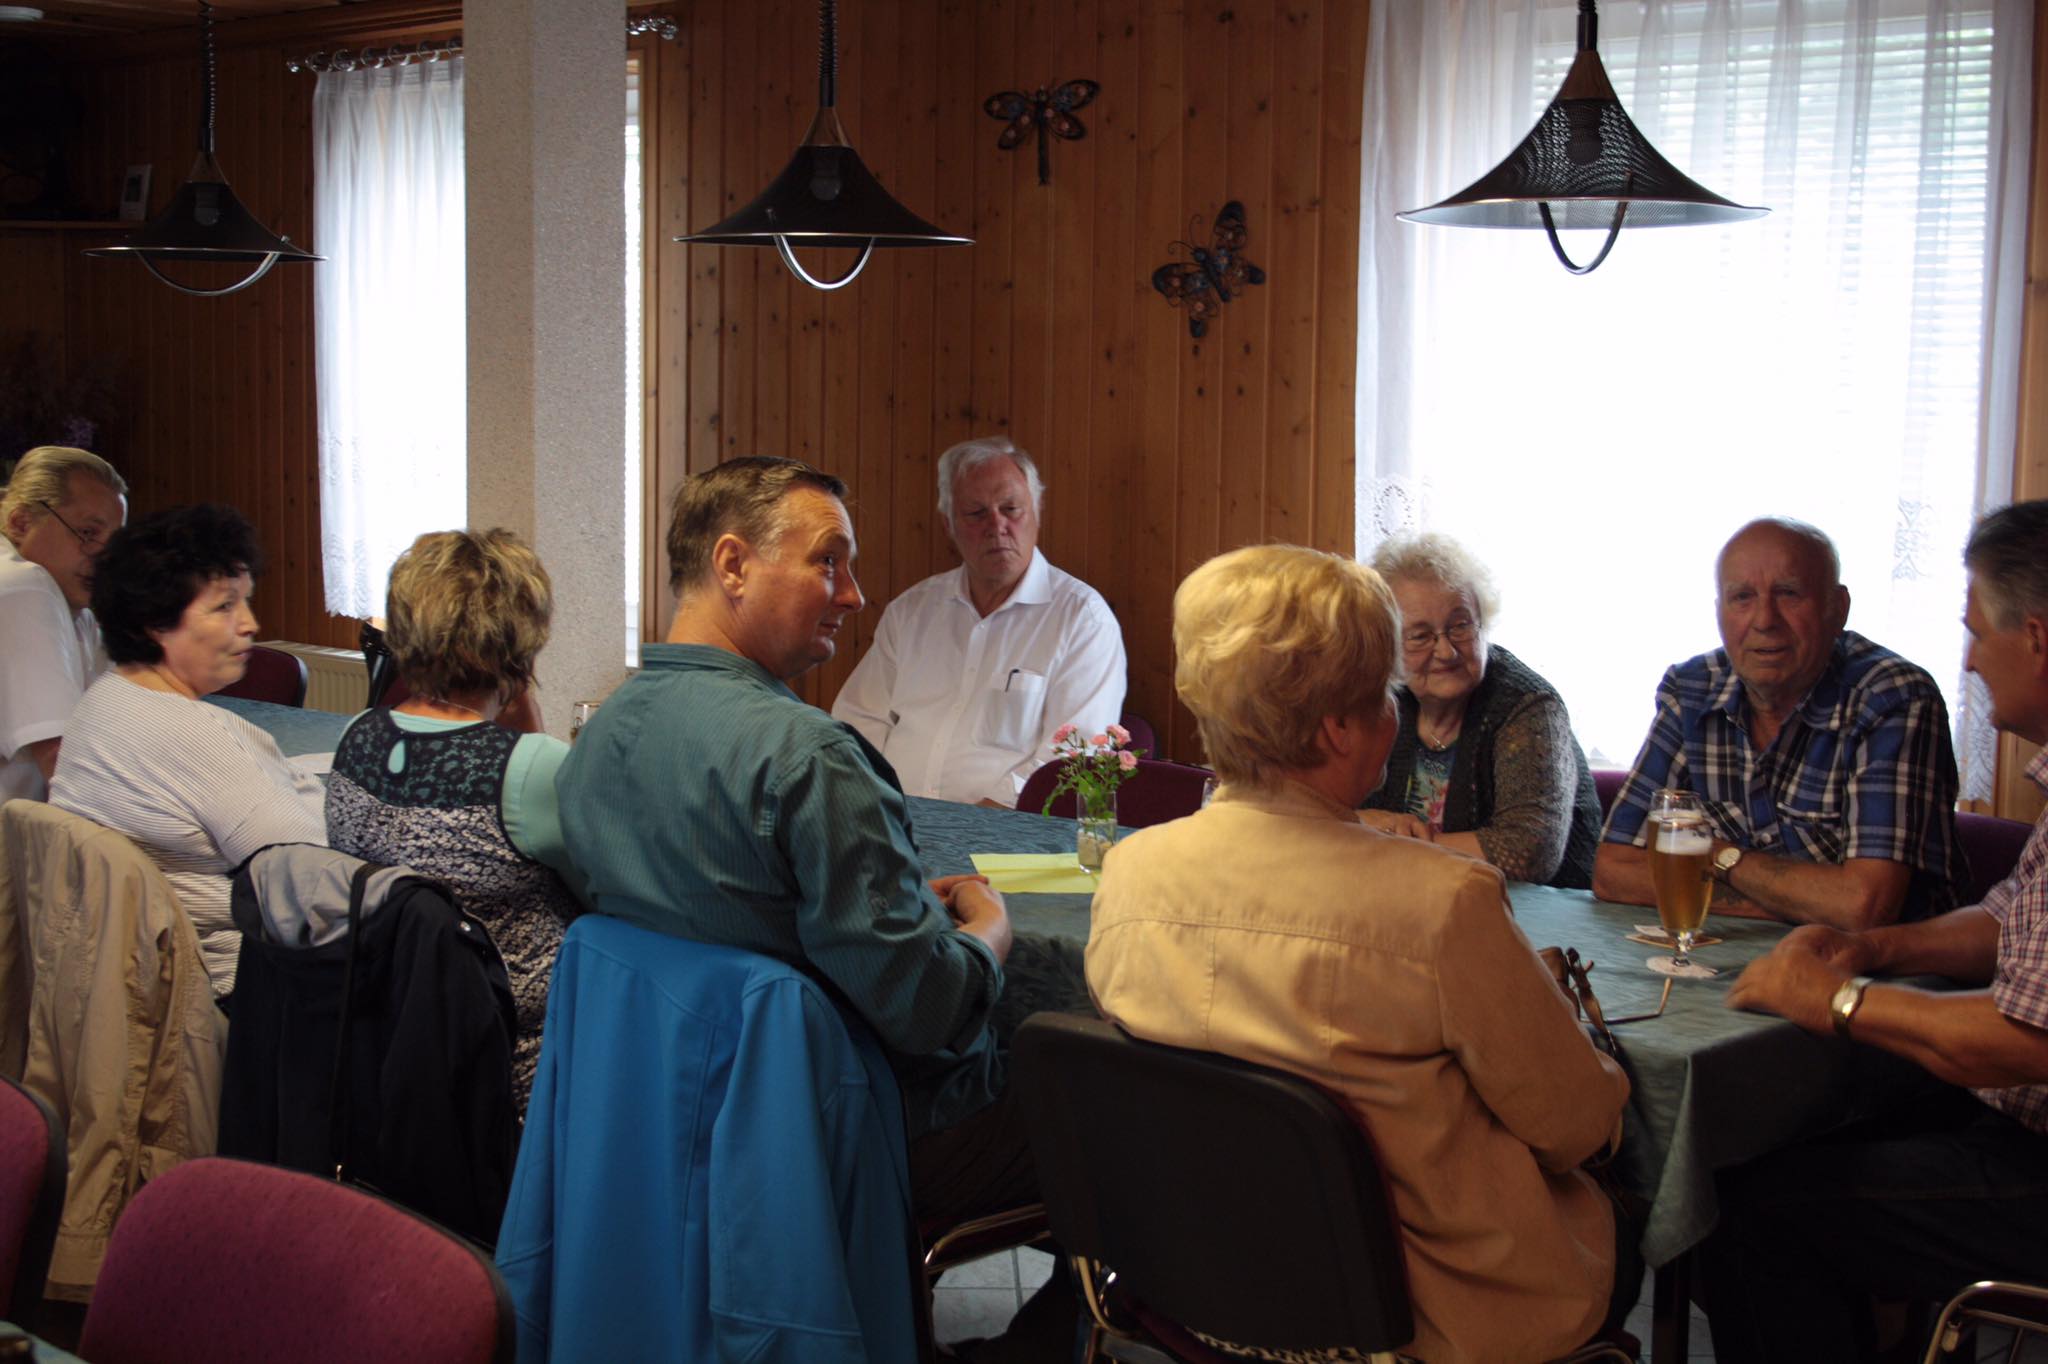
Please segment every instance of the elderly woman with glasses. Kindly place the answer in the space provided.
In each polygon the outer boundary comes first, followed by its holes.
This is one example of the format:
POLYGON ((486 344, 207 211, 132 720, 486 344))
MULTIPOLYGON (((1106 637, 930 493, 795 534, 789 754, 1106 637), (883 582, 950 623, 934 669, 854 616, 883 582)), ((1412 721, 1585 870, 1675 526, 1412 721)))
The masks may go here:
POLYGON ((1401 728, 1389 762, 1386 782, 1368 802, 1364 820, 1385 831, 1422 839, 1487 860, 1515 880, 1573 888, 1590 888, 1601 815, 1587 760, 1572 731, 1565 703, 1547 681, 1505 649, 1490 644, 1486 631, 1499 606, 1489 573, 1480 562, 1451 537, 1432 533, 1383 542, 1370 562, 1392 590, 1401 612, 1404 683, 1398 694, 1401 728))
POLYGON ((1141 1039, 1215 1052, 1295 1072, 1328 1090, 1367 1132, 1384 1168, 1403 1235, 1417 1334, 1407 1352, 1433 1361, 1536 1360, 1557 1357, 1625 1317, 1641 1278, 1608 1199, 1578 1166, 1615 1140, 1629 1084, 1618 1064, 1592 1047, 1563 995, 1512 919, 1498 869, 1363 825, 1355 808, 1379 783, 1398 729, 1392 694, 1400 626, 1392 595, 1377 574, 1350 559, 1292 546, 1259 546, 1223 555, 1193 572, 1174 596, 1175 686, 1223 783, 1210 805, 1190 817, 1135 832, 1109 852, 1092 908, 1086 979, 1102 1013, 1141 1039))

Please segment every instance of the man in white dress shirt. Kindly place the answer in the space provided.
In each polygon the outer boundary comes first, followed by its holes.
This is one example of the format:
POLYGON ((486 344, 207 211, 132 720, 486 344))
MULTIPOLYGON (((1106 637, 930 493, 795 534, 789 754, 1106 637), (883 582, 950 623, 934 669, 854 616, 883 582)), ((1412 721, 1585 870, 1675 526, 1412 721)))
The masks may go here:
POLYGON ((908 589, 888 605, 869 649, 839 694, 831 713, 859 730, 890 761, 907 794, 1012 807, 1029 774, 1052 758, 1051 735, 1070 722, 1085 736, 1098 734, 1119 717, 1125 691, 1126 661, 1119 625, 1103 598, 1088 585, 1052 566, 1036 549, 1043 485, 1031 457, 1002 436, 956 444, 938 461, 939 510, 963 562, 908 589))
POLYGON ((19 797, 44 800, 67 720, 76 702, 107 664, 89 605, 94 560, 126 519, 126 484, 110 464, 87 450, 42 445, 21 456, 0 498, 0 641, 0 802, 19 797))

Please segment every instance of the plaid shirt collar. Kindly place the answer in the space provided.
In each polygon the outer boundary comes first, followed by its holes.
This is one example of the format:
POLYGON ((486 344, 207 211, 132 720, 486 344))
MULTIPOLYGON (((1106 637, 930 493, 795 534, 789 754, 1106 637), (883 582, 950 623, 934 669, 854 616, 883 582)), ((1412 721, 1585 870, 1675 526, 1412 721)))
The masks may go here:
MULTIPOLYGON (((1840 730, 1845 720, 1841 704, 1847 641, 1839 632, 1830 650, 1829 662, 1818 679, 1797 708, 1797 714, 1808 726, 1818 729, 1840 730)), ((1719 653, 1725 672, 1719 688, 1708 699, 1707 710, 1720 712, 1732 723, 1747 731, 1745 707, 1746 695, 1742 681, 1734 667, 1731 653, 1725 647, 1719 653)))

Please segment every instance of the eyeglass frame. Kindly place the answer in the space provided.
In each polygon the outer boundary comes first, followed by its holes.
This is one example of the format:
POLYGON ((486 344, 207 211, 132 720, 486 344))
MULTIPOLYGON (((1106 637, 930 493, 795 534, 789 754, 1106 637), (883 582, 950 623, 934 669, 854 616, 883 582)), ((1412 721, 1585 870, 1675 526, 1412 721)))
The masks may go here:
POLYGON ((1439 642, 1447 638, 1455 649, 1464 650, 1477 638, 1480 630, 1479 621, 1468 618, 1461 621, 1453 621, 1440 631, 1428 626, 1417 626, 1403 631, 1400 638, 1404 654, 1419 657, 1434 652, 1439 642), (1418 633, 1425 630, 1429 633, 1425 642, 1418 633))
POLYGON ((115 532, 111 530, 88 533, 81 531, 66 520, 54 506, 45 500, 38 499, 38 504, 42 507, 79 541, 82 546, 89 554, 103 550, 115 532))

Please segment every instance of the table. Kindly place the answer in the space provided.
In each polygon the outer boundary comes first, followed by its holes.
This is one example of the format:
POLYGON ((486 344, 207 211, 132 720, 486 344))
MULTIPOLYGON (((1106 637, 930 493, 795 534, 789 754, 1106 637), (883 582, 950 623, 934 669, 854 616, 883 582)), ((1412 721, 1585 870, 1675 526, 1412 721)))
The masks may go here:
MULTIPOLYGON (((1617 1027, 1633 1086, 1619 1171, 1626 1186, 1649 1204, 1641 1251, 1657 1274, 1655 1360, 1684 1359, 1686 1253, 1705 1238, 1718 1219, 1714 1173, 1908 1101, 1935 1086, 1924 1070, 1886 1052, 1806 1032, 1780 1019, 1725 1009, 1722 999, 1741 966, 1768 950, 1785 932, 1777 923, 1714 917, 1707 930, 1726 940, 1696 954, 1722 974, 1710 980, 1676 980, 1663 1016, 1617 1027)), ((1654 1009, 1664 980, 1644 964, 1658 949, 1625 939, 1632 924, 1654 922, 1654 909, 1597 902, 1589 893, 1518 884, 1508 888, 1516 918, 1534 946, 1572 946, 1595 965, 1592 981, 1608 1015, 1618 1017, 1654 1009)), ((1072 852, 1073 821, 913 797, 908 801, 913 832, 930 876, 970 872, 975 852, 1072 852)), ((231 698, 209 698, 271 732, 287 755, 332 751, 348 717, 231 698)), ((1089 935, 1089 895, 1008 896, 1018 929, 1081 942, 1089 935)))

